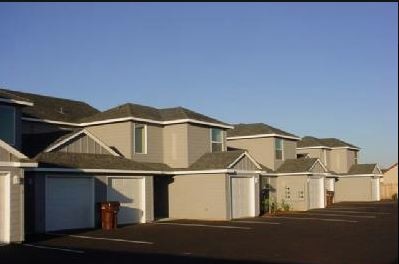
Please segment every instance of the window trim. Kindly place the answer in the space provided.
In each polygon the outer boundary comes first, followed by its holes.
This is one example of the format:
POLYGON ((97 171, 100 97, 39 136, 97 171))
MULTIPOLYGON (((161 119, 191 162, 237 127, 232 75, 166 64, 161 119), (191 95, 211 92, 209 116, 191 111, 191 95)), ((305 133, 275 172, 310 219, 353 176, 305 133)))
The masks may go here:
POLYGON ((283 156, 285 156, 284 153, 284 140, 281 138, 275 138, 274 143, 274 150, 275 160, 279 160, 283 161, 285 157, 283 156), (277 154, 276 156, 277 147, 276 149, 277 143, 276 145, 277 140, 281 140, 281 159, 277 159, 277 154))
POLYGON ((147 124, 135 123, 134 122, 133 135, 133 153, 136 154, 147 154, 147 143, 148 139, 147 134, 147 124), (136 152, 136 127, 143 127, 144 129, 144 137, 145 137, 144 141, 143 152, 136 152))
POLYGON ((225 151, 224 135, 224 131, 222 129, 218 128, 210 128, 210 150, 211 154, 213 151, 212 147, 213 143, 221 144, 222 148, 221 146, 221 151, 225 151), (221 133, 221 142, 213 141, 212 135, 213 133, 212 134, 213 129, 216 129, 220 131, 221 133))
POLYGON ((13 113, 13 133, 14 131, 13 135, 12 142, 6 142, 4 139, 3 141, 13 146, 16 146, 17 139, 16 141, 17 135, 17 120, 16 111, 15 107, 10 106, 6 105, 0 105, 0 108, 9 109, 11 109, 13 113))

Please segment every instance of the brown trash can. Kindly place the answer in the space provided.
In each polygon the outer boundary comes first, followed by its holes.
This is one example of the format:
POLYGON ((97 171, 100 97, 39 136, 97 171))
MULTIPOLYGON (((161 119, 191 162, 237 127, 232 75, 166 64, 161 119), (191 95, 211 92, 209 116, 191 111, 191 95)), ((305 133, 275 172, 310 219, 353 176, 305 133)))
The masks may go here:
POLYGON ((334 191, 327 191, 326 194, 327 202, 327 206, 329 206, 333 205, 334 193, 334 191))
POLYGON ((102 202, 100 203, 101 217, 101 225, 103 230, 109 230, 116 229, 117 227, 117 214, 119 210, 121 204, 117 201, 105 201, 107 202, 102 202))

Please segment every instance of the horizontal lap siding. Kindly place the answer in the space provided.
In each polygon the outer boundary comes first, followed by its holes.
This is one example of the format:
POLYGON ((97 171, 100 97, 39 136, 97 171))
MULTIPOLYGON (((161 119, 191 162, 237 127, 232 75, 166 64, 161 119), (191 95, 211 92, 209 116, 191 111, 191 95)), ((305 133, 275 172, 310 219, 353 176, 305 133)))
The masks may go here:
POLYGON ((169 186, 169 216, 172 218, 194 219, 225 220, 229 217, 227 215, 226 182, 226 174, 199 174, 197 175, 190 175, 174 176, 172 182, 169 186))
POLYGON ((241 170, 249 170, 251 171, 258 170, 258 169, 252 161, 246 156, 244 156, 241 160, 234 165, 234 169, 241 170))
POLYGON ((304 211, 308 209, 308 199, 307 176, 305 175, 302 176, 294 175, 292 176, 279 176, 277 179, 277 185, 276 190, 277 188, 276 196, 278 205, 279 204, 280 206, 283 200, 290 205, 290 210, 299 211, 304 211), (286 187, 289 187, 289 194, 290 198, 286 198, 286 187), (304 197, 302 199, 299 192, 303 192, 304 197))

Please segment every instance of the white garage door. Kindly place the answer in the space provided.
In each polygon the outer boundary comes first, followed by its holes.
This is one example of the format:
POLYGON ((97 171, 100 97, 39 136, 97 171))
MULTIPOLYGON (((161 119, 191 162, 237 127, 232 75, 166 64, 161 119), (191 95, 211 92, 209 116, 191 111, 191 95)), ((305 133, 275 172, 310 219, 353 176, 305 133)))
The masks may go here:
POLYGON ((322 177, 318 178, 309 178, 309 209, 318 208, 324 208, 324 179, 325 178, 322 177))
POLYGON ((94 227, 94 179, 87 177, 55 177, 48 176, 46 179, 46 194, 45 207, 46 231, 51 231, 67 229, 92 228, 94 227))
POLYGON ((253 178, 243 177, 231 177, 231 181, 232 209, 232 218, 238 218, 249 217, 254 216, 254 198, 255 200, 254 193, 254 189, 253 178))
POLYGON ((122 224, 137 223, 144 222, 144 202, 142 196, 144 193, 144 179, 128 178, 124 178, 117 177, 113 178, 109 178, 108 187, 108 201, 120 201, 120 210, 118 214, 118 224, 122 224))
POLYGON ((372 183, 372 201, 379 201, 380 199, 380 182, 379 178, 373 178, 371 179, 372 183))

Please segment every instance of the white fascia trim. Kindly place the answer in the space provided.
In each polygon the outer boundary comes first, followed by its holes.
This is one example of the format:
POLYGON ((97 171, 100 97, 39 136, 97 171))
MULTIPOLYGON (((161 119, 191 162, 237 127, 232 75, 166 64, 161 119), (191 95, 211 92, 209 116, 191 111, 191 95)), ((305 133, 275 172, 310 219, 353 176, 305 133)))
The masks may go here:
POLYGON ((231 168, 236 164, 245 156, 249 158, 255 165, 258 168, 256 169, 261 169, 261 166, 246 152, 243 153, 235 160, 230 164, 226 167, 230 169, 231 168))
POLYGON ((297 140, 299 141, 301 139, 298 137, 289 136, 278 134, 273 133, 271 134, 259 134, 255 135, 241 136, 227 137, 227 140, 247 139, 258 138, 273 137, 277 137, 281 138, 297 140))
POLYGON ((310 169, 308 170, 310 171, 314 168, 317 163, 319 163, 321 165, 325 172, 328 172, 328 170, 320 160, 321 159, 317 159, 310 169))
POLYGON ((378 165, 377 163, 375 167, 378 169, 379 173, 379 174, 383 175, 382 171, 378 165))
POLYGON ((111 153, 112 155, 116 156, 120 156, 120 154, 119 154, 112 149, 91 133, 85 129, 84 129, 80 131, 79 131, 63 140, 51 147, 44 150, 44 152, 50 152, 55 149, 69 141, 77 137, 82 134, 85 134, 96 142, 101 146, 111 153))
POLYGON ((97 173, 110 173, 135 174, 162 174, 162 171, 151 171, 131 170, 127 170, 107 169, 76 169, 70 168, 72 169, 66 168, 31 168, 33 169, 28 169, 28 171, 47 172, 76 172, 97 173))
POLYGON ((308 147, 299 147, 295 148, 298 150, 315 149, 327 149, 331 150, 340 149, 344 149, 355 150, 359 151, 360 149, 361 148, 345 147, 335 147, 319 146, 312 146, 308 147))
POLYGON ((345 178, 360 177, 383 177, 383 174, 356 174, 352 175, 336 175, 335 177, 341 178, 345 178))
POLYGON ((111 119, 82 123, 73 123, 60 121, 56 121, 44 119, 31 118, 23 117, 22 119, 26 121, 39 122, 66 125, 78 127, 87 127, 85 126, 104 124, 111 123, 127 121, 134 121, 148 123, 163 125, 179 124, 184 123, 188 123, 201 124, 210 126, 215 127, 219 127, 227 129, 233 129, 234 127, 230 125, 225 125, 214 123, 201 121, 193 119, 182 119, 167 121, 159 121, 150 119, 146 119, 133 117, 128 117, 111 119))
POLYGON ((19 167, 34 168, 38 167, 38 164, 34 162, 25 162, 27 163, 21 162, 8 162, 0 161, 0 167, 19 167))
POLYGON ((316 175, 331 176, 331 174, 329 173, 318 173, 304 172, 300 172, 298 173, 262 173, 263 176, 281 176, 298 175, 316 175))
POLYGON ((249 171, 241 170, 223 169, 207 170, 185 171, 152 171, 132 170, 128 170, 106 169, 76 169, 70 168, 72 169, 66 168, 32 168, 26 170, 30 171, 43 172, 69 172, 74 173, 78 172, 95 173, 110 173, 133 174, 150 174, 173 175, 177 175, 200 174, 213 174, 217 173, 236 174, 260 174, 264 171, 249 171))
POLYGON ((35 122, 48 123, 53 124, 66 125, 70 126, 79 127, 80 125, 76 123, 67 122, 61 121, 57 121, 45 119, 32 118, 26 117, 22 117, 21 119, 25 121, 35 122))
POLYGON ((15 156, 19 159, 26 159, 29 158, 22 153, 11 146, 2 140, 0 138, 0 147, 1 147, 15 156))
POLYGON ((3 102, 12 104, 16 104, 29 106, 33 106, 34 104, 30 102, 18 100, 10 99, 0 98, 0 102, 3 102))

